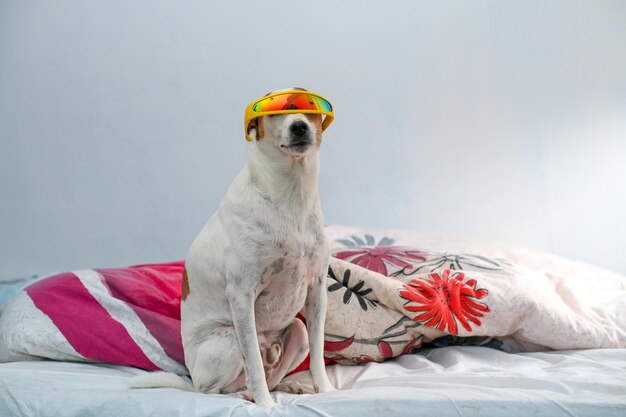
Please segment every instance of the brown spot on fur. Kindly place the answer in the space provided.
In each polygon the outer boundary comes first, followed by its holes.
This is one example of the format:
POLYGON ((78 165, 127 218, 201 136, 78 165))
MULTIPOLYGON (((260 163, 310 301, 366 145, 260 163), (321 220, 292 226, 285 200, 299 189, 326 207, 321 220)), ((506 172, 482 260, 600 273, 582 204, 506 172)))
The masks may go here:
POLYGON ((182 300, 184 301, 187 297, 190 291, 188 282, 188 278, 186 268, 185 268, 183 273, 182 286, 182 300))
POLYGON ((321 145, 322 137, 322 115, 318 114, 306 114, 307 119, 315 126, 316 130, 316 144, 318 147, 321 145))

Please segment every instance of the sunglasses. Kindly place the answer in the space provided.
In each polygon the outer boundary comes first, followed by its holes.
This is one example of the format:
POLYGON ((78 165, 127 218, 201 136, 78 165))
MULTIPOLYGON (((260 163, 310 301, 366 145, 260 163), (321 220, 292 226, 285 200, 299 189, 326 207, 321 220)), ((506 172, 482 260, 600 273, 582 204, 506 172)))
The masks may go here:
POLYGON ((249 104, 246 109, 245 114, 245 123, 244 128, 247 141, 252 141, 252 139, 248 134, 250 123, 255 119, 264 115, 287 114, 299 113, 310 114, 321 114, 325 115, 322 125, 322 130, 324 130, 330 125, 334 118, 334 111, 330 102, 325 98, 315 93, 299 90, 289 90, 268 95, 249 104))

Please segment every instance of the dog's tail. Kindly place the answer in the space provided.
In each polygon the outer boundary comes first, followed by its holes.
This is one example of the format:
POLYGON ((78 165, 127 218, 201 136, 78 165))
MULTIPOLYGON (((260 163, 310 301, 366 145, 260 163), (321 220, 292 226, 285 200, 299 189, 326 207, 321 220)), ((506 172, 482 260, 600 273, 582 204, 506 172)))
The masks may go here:
POLYGON ((131 388, 176 388, 181 390, 194 392, 196 391, 189 377, 183 377, 173 373, 160 371, 158 372, 153 372, 130 379, 128 383, 131 388))

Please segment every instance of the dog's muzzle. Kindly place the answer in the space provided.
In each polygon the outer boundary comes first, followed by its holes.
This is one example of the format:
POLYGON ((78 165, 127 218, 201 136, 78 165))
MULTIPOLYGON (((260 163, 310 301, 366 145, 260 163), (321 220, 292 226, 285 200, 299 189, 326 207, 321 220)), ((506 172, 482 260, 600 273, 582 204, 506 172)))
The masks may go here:
POLYGON ((299 120, 291 124, 289 128, 289 135, 290 143, 289 147, 295 150, 300 151, 305 150, 308 146, 312 144, 312 141, 309 126, 303 121, 299 120))

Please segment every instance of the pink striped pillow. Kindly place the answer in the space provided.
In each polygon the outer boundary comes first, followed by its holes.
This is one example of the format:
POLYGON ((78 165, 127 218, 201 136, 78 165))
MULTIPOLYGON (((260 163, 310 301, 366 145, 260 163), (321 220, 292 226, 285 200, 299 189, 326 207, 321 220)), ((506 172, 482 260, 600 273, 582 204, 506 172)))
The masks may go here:
POLYGON ((184 266, 183 261, 162 264, 142 265, 124 268, 84 270, 59 274, 42 280, 28 287, 11 302, 10 308, 1 316, 3 333, 0 339, 0 359, 13 360, 28 356, 41 356, 46 358, 101 362, 133 366, 150 370, 164 370, 185 374, 184 358, 180 332, 180 305, 182 278, 184 266))

